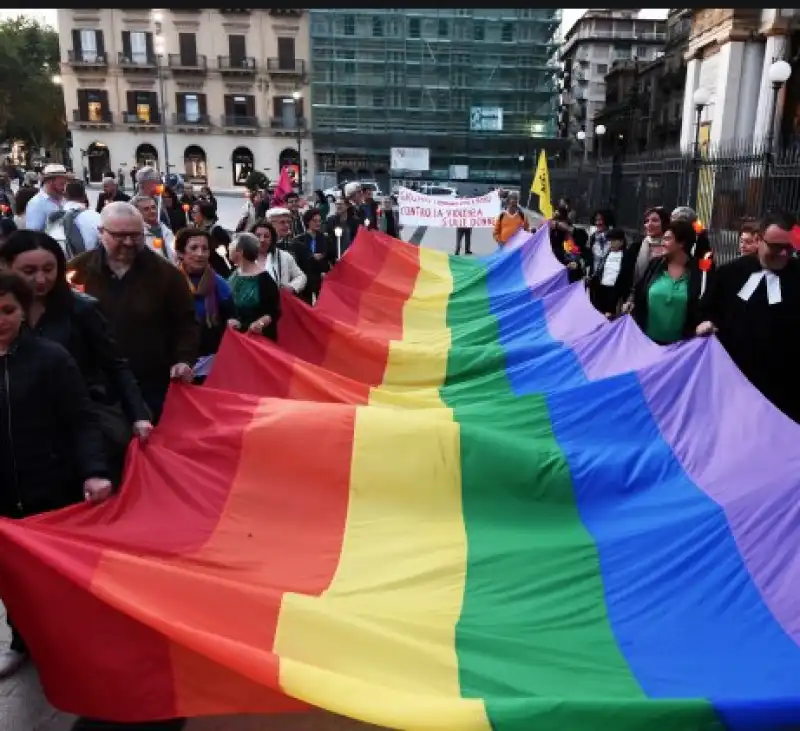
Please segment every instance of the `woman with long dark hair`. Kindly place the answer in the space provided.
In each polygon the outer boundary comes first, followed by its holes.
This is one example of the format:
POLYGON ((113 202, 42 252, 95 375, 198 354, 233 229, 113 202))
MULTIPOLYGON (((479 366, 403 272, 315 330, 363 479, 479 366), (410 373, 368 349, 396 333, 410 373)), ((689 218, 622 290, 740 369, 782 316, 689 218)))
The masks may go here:
MULTIPOLYGON (((59 344, 33 335, 24 325, 34 300, 31 289, 23 279, 9 272, 0 272, 0 517, 18 519, 61 508, 83 501, 99 502, 111 495, 112 485, 102 439, 86 387, 74 360, 59 344)), ((11 648, 0 653, 0 678, 8 677, 19 669, 27 657, 27 649, 23 638, 10 622, 12 633, 11 648)))
POLYGON ((670 344, 693 336, 700 321, 699 302, 702 292, 702 274, 695 259, 690 255, 696 239, 695 231, 689 222, 677 221, 667 225, 663 232, 663 254, 651 260, 634 290, 633 307, 633 316, 643 331, 654 341, 662 345, 670 344))
POLYGON ((207 231, 211 239, 210 264, 216 273, 226 279, 231 273, 231 267, 222 252, 226 252, 231 242, 230 234, 219 224, 215 205, 206 200, 199 199, 194 202, 191 211, 192 221, 195 227, 201 230, 207 231))
POLYGON ((50 236, 39 231, 23 230, 14 233, 0 250, 0 266, 19 276, 29 284, 34 296, 28 310, 26 324, 35 334, 58 343, 66 349, 75 360, 86 384, 106 442, 107 451, 117 472, 121 472, 125 451, 132 434, 145 440, 152 430, 151 417, 135 378, 118 349, 108 321, 99 309, 97 300, 70 288, 66 278, 66 261, 60 245, 50 236))
POLYGON ((257 261, 262 270, 267 272, 273 279, 279 287, 286 288, 298 295, 303 291, 307 283, 307 277, 289 251, 282 249, 278 244, 279 236, 275 227, 266 220, 259 220, 251 227, 250 231, 257 239, 259 246, 257 261))

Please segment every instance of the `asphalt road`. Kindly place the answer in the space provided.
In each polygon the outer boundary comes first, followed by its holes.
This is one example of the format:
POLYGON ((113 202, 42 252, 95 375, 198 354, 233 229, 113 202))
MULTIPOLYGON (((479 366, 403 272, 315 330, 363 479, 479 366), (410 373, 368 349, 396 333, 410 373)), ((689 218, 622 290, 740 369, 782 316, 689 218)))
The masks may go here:
MULTIPOLYGON (((157 731, 174 731, 175 724, 131 726, 85 724, 66 714, 60 713, 51 707, 42 694, 35 668, 29 663, 17 676, 0 682, 0 730, 7 731, 113 731, 119 729, 157 731)), ((183 731, 363 731, 369 727, 329 714, 314 713, 284 716, 203 718, 189 721, 183 731)), ((454 252, 456 237, 455 229, 419 228, 407 227, 401 232, 404 239, 442 251, 454 252)), ((218 196, 218 213, 222 226, 233 229, 242 214, 243 198, 229 196, 218 196)), ((472 250, 476 256, 493 252, 495 246, 489 229, 474 229, 472 239, 472 250)), ((5 622, 0 618, 0 646, 5 646, 10 639, 5 622)), ((95 206, 98 191, 92 189, 89 201, 95 206)))

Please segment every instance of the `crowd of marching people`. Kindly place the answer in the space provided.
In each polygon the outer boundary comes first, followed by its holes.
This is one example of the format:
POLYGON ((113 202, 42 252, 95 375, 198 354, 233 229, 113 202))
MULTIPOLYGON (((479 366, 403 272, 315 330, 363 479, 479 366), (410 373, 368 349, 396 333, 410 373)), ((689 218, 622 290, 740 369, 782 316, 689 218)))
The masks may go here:
POLYGON ((592 218, 592 235, 574 223, 574 214, 563 199, 549 222, 552 252, 568 269, 571 282, 584 281, 593 305, 610 320, 629 313, 648 337, 659 345, 671 345, 687 339, 715 334, 741 371, 772 403, 793 419, 800 423, 800 382, 790 367, 800 359, 800 228, 792 217, 781 213, 769 213, 761 221, 749 220, 742 222, 738 259, 717 267, 709 237, 693 209, 682 205, 671 212, 657 206, 644 212, 642 234, 629 241, 610 210, 597 211, 592 218))
MULTIPOLYGON (((137 170, 135 196, 127 197, 113 177, 106 178, 96 208, 90 208, 84 183, 70 178, 63 167, 49 164, 36 182, 26 180, 0 213, 0 517, 21 518, 83 501, 102 502, 119 483, 126 449, 131 439, 147 440, 159 419, 171 381, 203 382, 195 367, 199 359, 215 354, 228 328, 276 340, 280 321, 282 290, 314 306, 327 276, 364 227, 399 236, 398 220, 389 202, 379 206, 368 189, 352 183, 342 187, 340 198, 331 201, 321 194, 306 208, 292 189, 275 196, 264 190, 252 190, 233 234, 218 223, 215 196, 207 189, 196 196, 166 185, 153 167, 137 170)), ((585 282, 592 304, 610 320, 629 313, 647 336, 662 346, 715 332, 745 376, 785 414, 800 422, 800 382, 790 369, 800 358, 800 228, 787 216, 774 214, 742 226, 740 258, 717 268, 708 236, 691 208, 652 208, 644 213, 642 235, 630 242, 609 209, 595 213, 591 235, 578 225, 564 200, 547 224, 553 252, 568 270, 571 282, 585 282)), ((509 195, 492 233, 500 247, 529 223, 514 193, 509 195)), ((14 628, 12 646, 0 656, 0 678, 15 672, 27 657, 24 640, 14 628)), ((9 182, 0 175, 0 195, 9 182)))
MULTIPOLYGON (((26 179, 15 193, 0 172, 0 194, 5 194, 0 224, 0 517, 21 518, 80 502, 103 502, 119 483, 129 440, 147 440, 160 417, 170 381, 203 382, 195 364, 216 352, 228 327, 276 340, 281 313, 281 289, 314 306, 325 278, 355 239, 359 227, 382 228, 397 236, 396 215, 391 226, 380 226, 387 215, 357 182, 343 187, 340 200, 302 209, 300 199, 292 189, 280 198, 264 190, 250 191, 244 213, 233 235, 218 222, 215 197, 207 189, 197 196, 166 186, 156 169, 138 169, 132 198, 123 192, 114 176, 105 177, 96 208, 90 207, 84 182, 72 179, 61 165, 47 165, 36 181, 26 179)), ((13 639, 10 648, 0 655, 0 679, 16 672, 27 656, 26 644, 9 619, 13 639)))

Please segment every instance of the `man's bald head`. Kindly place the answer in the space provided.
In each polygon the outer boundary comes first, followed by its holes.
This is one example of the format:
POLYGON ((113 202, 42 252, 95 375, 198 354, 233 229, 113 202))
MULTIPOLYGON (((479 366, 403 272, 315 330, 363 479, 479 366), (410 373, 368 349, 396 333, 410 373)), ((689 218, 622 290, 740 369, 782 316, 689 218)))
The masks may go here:
POLYGON ((134 221, 138 221, 140 229, 144 227, 144 222, 141 213, 135 206, 128 202, 124 201, 114 201, 107 204, 103 209, 101 215, 101 224, 105 229, 112 220, 119 220, 127 222, 134 221))

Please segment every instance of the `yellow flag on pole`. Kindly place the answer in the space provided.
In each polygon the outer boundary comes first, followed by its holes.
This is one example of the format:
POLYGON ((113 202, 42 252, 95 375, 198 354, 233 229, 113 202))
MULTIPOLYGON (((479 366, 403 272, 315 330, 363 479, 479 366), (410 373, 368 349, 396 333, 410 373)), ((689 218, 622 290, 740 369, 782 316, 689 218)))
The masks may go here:
POLYGON ((553 214, 550 189, 549 173, 547 163, 547 157, 545 151, 541 149, 536 170, 532 180, 530 192, 539 196, 539 210, 548 219, 552 218, 553 214))

